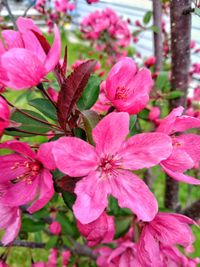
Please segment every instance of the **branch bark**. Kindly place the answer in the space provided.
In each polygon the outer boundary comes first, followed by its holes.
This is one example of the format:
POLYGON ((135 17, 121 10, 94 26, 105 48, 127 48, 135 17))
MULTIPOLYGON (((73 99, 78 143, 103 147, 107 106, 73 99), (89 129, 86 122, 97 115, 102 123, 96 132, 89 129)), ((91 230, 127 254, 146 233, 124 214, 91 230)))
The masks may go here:
POLYGON ((159 30, 158 32, 154 32, 154 55, 156 59, 155 70, 157 71, 161 71, 162 69, 163 63, 162 65, 163 59, 163 51, 162 32, 162 1, 160 0, 153 0, 153 22, 155 27, 159 30))
MULTIPOLYGON (((178 89, 184 93, 184 95, 178 99, 170 101, 170 110, 177 107, 181 105, 185 107, 189 80, 190 53, 191 27, 191 14, 184 11, 191 9, 191 0, 171 0, 170 5, 171 27, 171 43, 172 63, 171 86, 173 91, 178 89)), ((177 182, 172 180, 170 177, 167 177, 166 185, 165 198, 165 207, 171 209, 176 210, 178 206, 178 195, 179 187, 177 182)))
MULTIPOLYGON (((71 251, 72 253, 77 254, 80 256, 85 256, 90 258, 94 260, 96 260, 97 256, 97 254, 93 252, 93 250, 86 246, 80 244, 75 241, 73 241, 73 247, 63 246, 62 245, 61 249, 66 249, 71 251)), ((28 241, 20 240, 16 240, 12 242, 13 243, 5 247, 24 247, 34 249, 41 249, 45 248, 45 243, 30 242, 28 241)), ((4 246, 0 241, 0 247, 4 247, 4 246)))
POLYGON ((12 22, 15 30, 17 29, 16 19, 13 14, 9 5, 8 0, 2 0, 2 3, 4 7, 5 7, 12 22))
POLYGON ((182 212, 182 214, 183 214, 193 219, 194 220, 199 220, 200 218, 200 199, 198 199, 189 206, 185 208, 182 212))

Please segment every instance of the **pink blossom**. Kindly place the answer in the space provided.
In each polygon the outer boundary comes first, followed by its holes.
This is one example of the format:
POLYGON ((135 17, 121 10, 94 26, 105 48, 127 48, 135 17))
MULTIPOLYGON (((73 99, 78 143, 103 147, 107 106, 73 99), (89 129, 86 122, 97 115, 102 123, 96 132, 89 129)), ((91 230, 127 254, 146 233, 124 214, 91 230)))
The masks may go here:
POLYGON ((58 98, 58 92, 54 89, 52 87, 48 87, 47 91, 49 95, 54 102, 57 102, 58 98))
POLYGON ((61 233, 62 229, 60 223, 56 221, 55 221, 51 223, 49 227, 50 232, 55 235, 59 235, 61 233))
POLYGON ((152 107, 149 114, 149 120, 154 122, 158 122, 156 121, 158 120, 160 115, 160 111, 159 107, 152 107))
POLYGON ((113 67, 110 71, 107 78, 106 83, 106 87, 105 89, 107 97, 112 103, 114 107, 116 107, 118 111, 125 111, 131 114, 136 114, 144 108, 149 100, 149 93, 153 84, 153 80, 152 80, 150 71, 145 68, 138 70, 136 65, 132 59, 127 57, 122 59, 117 63, 113 67))
POLYGON ((57 259, 58 253, 57 249, 53 248, 50 250, 50 254, 49 254, 47 266, 50 267, 57 267, 57 259))
MULTIPOLYGON (((171 246, 180 245, 186 247, 194 242, 195 239, 190 228, 187 224, 194 224, 193 220, 185 216, 178 214, 163 213, 159 212, 154 219, 143 227, 142 231, 138 245, 138 258, 142 266, 162 266, 162 257, 163 250, 162 246, 165 246, 172 250, 171 246)), ((172 254, 172 251, 167 254, 172 254)))
POLYGON ((150 56, 152 57, 147 58, 144 63, 144 64, 146 67, 150 67, 154 65, 156 62, 156 58, 154 56, 150 56))
POLYGON ((200 136, 195 134, 187 134, 175 135, 176 133, 180 133, 193 128, 200 127, 200 119, 192 117, 186 115, 182 115, 184 108, 182 107, 178 107, 171 112, 168 116, 161 120, 158 129, 157 127, 157 132, 162 132, 167 134, 171 136, 172 140, 173 148, 172 154, 165 160, 160 163, 164 171, 171 177, 176 180, 191 184, 200 184, 200 180, 196 179, 193 177, 184 174, 185 171, 194 167, 200 160, 200 136))
POLYGON ((1 201, 0 204, 0 219, 1 217, 0 223, 0 227, 1 231, 3 228, 5 231, 5 232, 2 239, 2 243, 5 245, 7 245, 11 243, 17 236, 21 226, 21 222, 20 211, 18 207, 10 207, 6 205, 1 201))
POLYGON ((53 70, 58 63, 60 58, 61 46, 61 41, 58 29, 55 25, 55 31, 54 29, 55 37, 54 42, 52 46, 44 49, 41 44, 37 36, 40 36, 40 38, 44 38, 41 32, 31 19, 26 19, 21 17, 16 21, 19 31, 7 30, 2 31, 2 36, 6 45, 5 44, 4 52, 0 53, 0 83, 13 89, 17 90, 33 86, 39 84, 42 80, 49 72, 53 70))
POLYGON ((61 12, 66 13, 67 11, 71 11, 75 9, 75 5, 73 3, 69 3, 68 0, 55 0, 55 2, 54 3, 56 12, 61 12))
POLYGON ((0 259, 0 267, 9 267, 9 265, 7 265, 4 261, 3 263, 0 259))
POLYGON ((100 1, 98 0, 87 0, 88 5, 89 4, 98 3, 100 1))
POLYGON ((1 172, 0 174, 1 186, 0 190, 2 195, 1 200, 9 206, 20 206, 32 202, 31 206, 27 210, 32 213, 40 209, 49 202, 52 197, 54 193, 54 189, 53 185, 52 176, 49 170, 55 169, 55 164, 49 152, 49 147, 48 143, 41 145, 37 153, 31 150, 28 144, 13 140, 0 144, 0 148, 7 149, 14 151, 14 153, 0 156, 0 166, 1 172))
POLYGON ((69 260, 71 256, 71 252, 67 250, 63 250, 65 251, 62 251, 62 267, 67 267, 68 265, 69 260))
POLYGON ((99 218, 98 218, 94 221, 88 224, 81 224, 78 220, 77 222, 77 226, 82 236, 83 235, 87 240, 88 247, 89 246, 95 246, 101 243, 107 243, 112 241, 114 237, 115 231, 114 221, 114 217, 110 216, 108 216, 104 211, 100 216, 99 218))
POLYGON ((1 97, 0 98, 0 136, 1 136, 5 128, 6 128, 10 125, 9 124, 10 113, 8 105, 5 100, 1 97))
POLYGON ((99 98, 95 104, 92 108, 92 110, 93 110, 100 113, 104 113, 108 111, 111 106, 111 103, 107 98, 105 94, 105 87, 106 83, 104 80, 100 85, 100 89, 99 98))
POLYGON ((157 164, 170 155, 172 148, 170 139, 167 135, 160 133, 145 133, 136 135, 130 138, 126 142, 126 138, 129 132, 129 114, 123 113, 111 113, 101 120, 93 130, 92 134, 96 147, 95 147, 76 137, 63 137, 54 143, 53 152, 58 169, 69 176, 76 177, 85 177, 76 184, 75 191, 77 198, 73 208, 74 213, 77 219, 83 224, 87 224, 97 219, 108 205, 107 196, 111 195, 118 199, 119 207, 131 209, 137 216, 139 220, 148 221, 153 219, 157 210, 157 203, 153 195, 143 181, 129 170, 138 170, 146 167, 148 168, 157 164))

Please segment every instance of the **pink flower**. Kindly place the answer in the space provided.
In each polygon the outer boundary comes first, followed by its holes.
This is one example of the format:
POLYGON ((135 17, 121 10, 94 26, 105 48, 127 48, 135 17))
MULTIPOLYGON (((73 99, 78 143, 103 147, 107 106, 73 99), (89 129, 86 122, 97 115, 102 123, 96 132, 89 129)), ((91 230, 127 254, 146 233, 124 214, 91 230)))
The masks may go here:
POLYGON ((81 224, 78 220, 77 222, 77 226, 82 236, 83 235, 87 240, 88 247, 89 246, 95 246, 101 243, 107 243, 112 241, 114 237, 115 231, 114 221, 114 217, 110 216, 108 216, 104 211, 100 216, 99 218, 98 218, 94 221, 88 224, 81 224))
POLYGON ((9 265, 7 265, 4 261, 3 263, 0 259, 0 267, 9 267, 9 265))
POLYGON ((150 71, 145 68, 138 70, 134 62, 131 58, 124 58, 117 62, 110 71, 107 78, 106 83, 106 87, 105 89, 107 97, 112 103, 115 108, 119 111, 125 111, 131 114, 136 114, 144 108, 149 100, 149 93, 153 84, 153 80, 152 80, 150 71))
POLYGON ((144 63, 144 64, 146 67, 150 67, 154 65, 156 62, 156 58, 154 56, 150 56, 152 57, 147 58, 144 63))
POLYGON ((10 114, 9 108, 5 100, 1 97, 0 98, 0 136, 1 136, 5 128, 7 128, 9 126, 9 122, 10 114))
POLYGON ((149 120, 155 122, 159 119, 160 114, 160 110, 159 107, 152 107, 149 114, 149 120))
POLYGON ((46 45, 45 50, 42 46, 38 38, 44 38, 38 27, 35 25, 31 19, 26 19, 21 17, 16 21, 19 31, 7 30, 2 31, 2 36, 6 45, 4 49, 0 55, 0 83, 4 85, 17 90, 33 86, 39 84, 42 80, 49 72, 53 70, 58 63, 60 58, 61 46, 61 41, 58 29, 55 25, 55 38, 52 47, 46 45))
POLYGON ((96 147, 95 147, 76 137, 63 137, 54 143, 53 152, 58 169, 69 176, 76 177, 85 177, 76 184, 75 191, 77 198, 73 208, 74 213, 77 219, 83 224, 87 224, 97 219, 108 205, 107 197, 111 195, 118 199, 119 207, 131 209, 137 216, 138 218, 144 221, 151 221, 155 216, 157 209, 157 202, 153 195, 143 181, 129 170, 136 170, 153 166, 169 156, 172 148, 170 138, 164 134, 150 133, 139 134, 126 140, 129 130, 129 114, 123 113, 111 113, 99 122, 92 132, 93 137, 96 147))
POLYGON ((9 206, 20 206, 28 203, 34 201, 28 209, 28 211, 32 213, 40 209, 49 202, 52 197, 54 193, 54 189, 53 185, 52 176, 49 170, 55 169, 55 164, 49 152, 49 144, 47 143, 41 145, 37 153, 33 152, 29 146, 25 143, 17 141, 10 141, 0 144, 0 148, 7 149, 14 151, 16 153, 0 156, 0 170, 1 168, 0 178, 1 182, 0 187, 1 195, 1 200, 9 206))
POLYGON ((69 260, 71 256, 71 252, 67 250, 63 250, 65 251, 62 251, 62 267, 67 267, 68 265, 69 260))
POLYGON ((57 102, 58 98, 58 92, 54 89, 52 87, 48 87, 48 89, 47 90, 49 95, 54 102, 57 102))
POLYGON ((87 0, 87 2, 88 4, 97 3, 100 1, 98 0, 87 0))
POLYGON ((58 253, 57 249, 53 248, 50 250, 50 254, 49 254, 47 266, 50 267, 57 267, 57 259, 58 253))
POLYGON ((184 108, 182 107, 178 107, 171 112, 168 116, 161 120, 158 129, 157 127, 157 132, 162 132, 167 134, 171 136, 172 140, 173 148, 172 154, 165 160, 160 163, 164 171, 171 177, 176 180, 191 184, 200 184, 200 180, 196 179, 193 177, 183 174, 187 170, 193 168, 200 160, 200 136, 195 134, 187 134, 175 135, 176 133, 180 133, 186 130, 198 127, 200 127, 200 119, 184 115, 182 115, 184 108))
POLYGON ((10 207, 6 205, 1 201, 0 204, 0 219, 1 217, 0 223, 0 227, 1 231, 3 228, 5 231, 2 240, 3 245, 7 245, 13 241, 17 236, 21 226, 21 222, 20 211, 18 207, 10 207))
POLYGON ((171 247, 171 246, 180 245, 186 247, 194 242, 195 239, 190 228, 187 224, 194 224, 193 220, 185 216, 178 214, 163 213, 159 212, 154 219, 143 227, 142 231, 138 245, 138 258, 142 266, 162 266, 161 250, 163 252, 162 246, 171 247))
POLYGON ((60 223, 56 221, 55 221, 51 223, 49 227, 50 232, 55 235, 59 235, 61 233, 62 229, 60 223))

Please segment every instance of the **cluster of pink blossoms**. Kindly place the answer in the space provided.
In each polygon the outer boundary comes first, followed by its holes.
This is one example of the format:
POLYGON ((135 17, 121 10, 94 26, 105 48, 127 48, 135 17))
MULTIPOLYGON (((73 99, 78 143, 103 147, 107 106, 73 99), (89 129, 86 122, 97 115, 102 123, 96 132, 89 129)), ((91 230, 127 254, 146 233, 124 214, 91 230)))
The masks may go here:
POLYGON ((130 31, 128 27, 128 23, 120 18, 111 8, 107 8, 102 11, 96 11, 90 14, 89 16, 85 17, 81 23, 81 31, 83 34, 84 38, 92 41, 94 48, 98 51, 102 51, 106 53, 111 57, 112 61, 116 60, 120 57, 125 55, 125 50, 121 49, 129 46, 131 39, 131 35, 130 31))
MULTIPOLYGON (((200 119, 184 115, 182 107, 175 109, 166 117, 160 120, 156 132, 140 133, 130 137, 129 132, 130 115, 137 114, 146 106, 153 83, 150 71, 145 68, 139 70, 131 58, 122 58, 110 71, 107 78, 103 83, 104 97, 114 111, 105 116, 92 130, 93 145, 77 137, 71 136, 64 136, 55 141, 44 143, 34 152, 27 143, 14 140, 0 143, 0 149, 7 149, 12 152, 0 157, 0 229, 6 230, 2 239, 4 245, 10 244, 18 235, 21 225, 21 207, 24 206, 28 212, 32 213, 44 207, 51 199, 54 194, 53 177, 52 171, 56 169, 73 178, 80 177, 75 187, 76 198, 73 209, 79 231, 87 240, 88 246, 95 246, 105 243, 113 242, 115 249, 105 246, 96 248, 98 266, 106 267, 119 266, 158 267, 177 266, 190 267, 197 266, 198 259, 191 259, 178 250, 177 245, 187 248, 192 246, 195 239, 189 226, 196 223, 184 215, 159 212, 156 198, 144 182, 134 171, 155 166, 160 164, 163 170, 175 180, 192 184, 200 184, 200 181, 183 173, 187 170, 193 168, 200 160, 200 137, 195 134, 188 134, 182 133, 189 129, 200 127, 200 119), (120 207, 129 209, 134 215, 130 231, 122 238, 114 240, 115 230, 114 218, 108 214, 109 210, 108 198, 111 196, 116 198, 120 207)), ((41 33, 31 20, 19 18, 17 22, 19 31, 3 31, 2 35, 4 39, 5 45, 1 44, 0 66, 0 83, 13 89, 19 89, 38 85, 47 73, 53 70, 59 61, 61 47, 59 33, 55 27, 55 38, 52 48, 45 43, 46 50, 41 44, 41 33)), ((10 113, 6 102, 0 97, 0 135, 9 125, 10 113)), ((50 229, 56 234, 60 233, 60 227, 54 223, 50 229)), ((56 261, 56 250, 51 253, 51 263, 56 261)), ((32 266, 45 266, 38 263, 32 266)))
POLYGON ((71 12, 75 9, 75 5, 73 1, 67 0, 55 0, 53 1, 53 5, 48 2, 50 1, 44 0, 37 0, 35 6, 36 10, 40 13, 45 16, 47 26, 50 33, 52 32, 54 23, 56 23, 61 26, 63 26, 63 25, 71 20, 70 13, 71 12))

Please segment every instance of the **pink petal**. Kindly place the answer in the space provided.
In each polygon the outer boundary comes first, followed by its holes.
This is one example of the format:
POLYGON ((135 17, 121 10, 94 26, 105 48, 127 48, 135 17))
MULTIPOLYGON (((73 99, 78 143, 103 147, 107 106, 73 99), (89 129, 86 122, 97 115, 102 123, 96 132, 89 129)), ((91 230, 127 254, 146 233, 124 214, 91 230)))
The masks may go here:
POLYGON ((19 176, 25 173, 26 170, 24 166, 20 166, 16 168, 15 169, 16 164, 20 163, 19 164, 19 165, 24 163, 26 159, 23 157, 19 155, 15 154, 10 154, 12 155, 8 155, 0 156, 0 171, 1 169, 0 176, 0 181, 1 183, 7 181, 9 181, 15 179, 19 176))
POLYGON ((0 226, 1 229, 5 229, 5 232, 2 239, 2 242, 5 246, 12 242, 16 237, 17 236, 20 229, 21 225, 20 211, 18 207, 10 207, 0 204, 0 215, 1 219, 0 226), (4 219, 4 224, 2 224, 2 220, 6 215, 7 219, 6 222, 4 219))
POLYGON ((108 99, 113 100, 114 100, 116 92, 117 87, 124 87, 128 86, 130 82, 134 77, 134 76, 137 71, 137 67, 133 60, 131 58, 125 57, 126 58, 122 58, 119 62, 114 65, 108 74, 108 77, 106 81, 106 92, 108 99))
POLYGON ((47 169, 52 170, 56 169, 56 165, 54 157, 52 152, 55 142, 49 142, 47 143, 43 143, 40 147, 37 153, 37 158, 47 169))
POLYGON ((195 163, 199 161, 200 161, 200 136, 195 134, 181 134, 177 139, 179 142, 180 140, 180 148, 186 152, 193 160, 195 163))
POLYGON ((0 41, 0 55, 4 53, 6 51, 3 44, 1 40, 0 41))
POLYGON ((149 228, 148 226, 147 226, 143 228, 140 238, 138 246, 138 258, 142 266, 159 266, 159 267, 163 266, 161 261, 160 254, 159 244, 154 238, 152 234, 150 233, 149 228))
POLYGON ((30 51, 43 63, 45 62, 46 56, 45 52, 42 47, 38 39, 33 32, 29 30, 22 34, 22 36, 24 44, 24 48, 30 51))
POLYGON ((200 180, 194 178, 194 177, 183 174, 184 173, 176 172, 172 171, 164 166, 164 164, 161 164, 161 165, 163 169, 169 176, 177 181, 178 181, 190 184, 196 185, 200 185, 200 180))
POLYGON ((28 157, 32 159, 34 159, 36 156, 37 155, 33 152, 28 144, 28 143, 18 141, 14 140, 10 141, 8 141, 0 144, 0 150, 1 148, 5 149, 9 149, 14 151, 22 155, 23 156, 28 157))
POLYGON ((47 72, 47 73, 53 70, 58 63, 59 63, 61 51, 61 40, 59 31, 56 25, 55 24, 54 31, 54 41, 51 47, 51 48, 48 53, 46 59, 44 63, 44 66, 47 72))
POLYGON ((196 118, 188 116, 180 116, 182 117, 177 117, 173 128, 173 132, 183 132, 189 129, 195 128, 199 128, 200 126, 200 119, 198 118, 196 118))
POLYGON ((169 156, 172 150, 171 138, 164 134, 160 133, 141 133, 143 134, 138 134, 128 139, 124 144, 119 153, 119 157, 122 157, 123 163, 123 168, 128 169, 135 170, 147 167, 151 167, 157 164, 161 161, 169 156))
POLYGON ((34 179, 31 184, 28 184, 26 180, 24 181, 19 182, 15 184, 11 184, 3 194, 2 199, 8 206, 19 206, 27 204, 31 201, 33 201, 37 193, 38 186, 38 182, 39 182, 37 178, 34 179))
POLYGON ((59 170, 68 175, 78 177, 87 175, 90 171, 95 170, 97 166, 97 156, 95 152, 95 148, 81 139, 73 137, 64 137, 56 141, 53 148, 53 153, 55 160, 57 166, 59 170))
POLYGON ((188 224, 192 224, 194 223, 192 219, 185 217, 187 216, 159 212, 155 218, 150 224, 150 225, 153 229, 152 228, 152 233, 155 237, 158 240, 162 243, 169 246, 178 244, 186 247, 194 242, 195 238, 193 234, 191 229, 188 224))
POLYGON ((172 171, 176 172, 183 172, 187 170, 192 168, 194 166, 194 162, 190 156, 183 150, 178 148, 174 148, 171 155, 165 160, 161 162, 164 166, 172 171))
POLYGON ((120 111, 125 111, 129 113, 130 114, 136 114, 144 108, 147 104, 149 100, 149 93, 152 87, 153 83, 151 76, 151 74, 149 70, 145 68, 143 68, 134 76, 136 77, 132 77, 132 79, 127 86, 127 88, 130 88, 130 93, 127 97, 127 99, 116 99, 112 101, 113 105, 120 111))
POLYGON ((109 153, 113 155, 114 154, 119 150, 122 145, 123 142, 127 136, 129 132, 129 117, 128 113, 120 112, 122 113, 117 113, 113 112, 102 119, 93 130, 93 138, 96 144, 96 148, 98 153, 101 154, 107 154, 109 153))
POLYGON ((33 30, 41 34, 42 34, 39 28, 37 27, 32 19, 25 18, 23 17, 19 17, 16 22, 18 28, 21 33, 24 33, 29 30, 33 30))
POLYGON ((38 185, 39 192, 39 196, 28 209, 29 213, 33 213, 37 211, 42 208, 50 201, 54 194, 54 190, 53 181, 51 173, 47 170, 43 169, 40 175, 40 177, 38 177, 39 181, 39 187, 38 185))
POLYGON ((171 113, 163 119, 161 120, 160 121, 159 127, 157 129, 158 132, 162 132, 168 134, 172 134, 174 131, 174 127, 176 119, 181 116, 184 110, 184 109, 181 105, 180 107, 173 109, 171 113))
POLYGON ((10 50, 12 48, 22 48, 24 47, 23 42, 21 36, 22 35, 18 32, 13 30, 6 30, 2 31, 2 36, 6 45, 7 50, 10 50))
POLYGON ((0 59, 1 72, 4 71, 6 72, 7 76, 5 79, 2 75, 0 82, 6 86, 10 87, 17 90, 37 85, 45 75, 46 71, 40 60, 32 52, 22 48, 13 48, 2 55, 0 59))
POLYGON ((146 185, 139 177, 128 171, 121 171, 117 176, 112 178, 110 181, 113 196, 118 199, 119 206, 123 208, 129 208, 132 212, 136 214, 139 220, 146 221, 151 221, 155 216, 158 210, 158 205, 156 200, 153 194, 146 185))
POLYGON ((91 222, 97 219, 102 213, 107 206, 108 205, 107 196, 110 192, 110 189, 108 181, 99 178, 98 174, 92 171, 89 175, 79 181, 76 185, 75 192, 77 196, 76 202, 73 206, 73 210, 76 217, 82 224, 86 224, 91 222))

